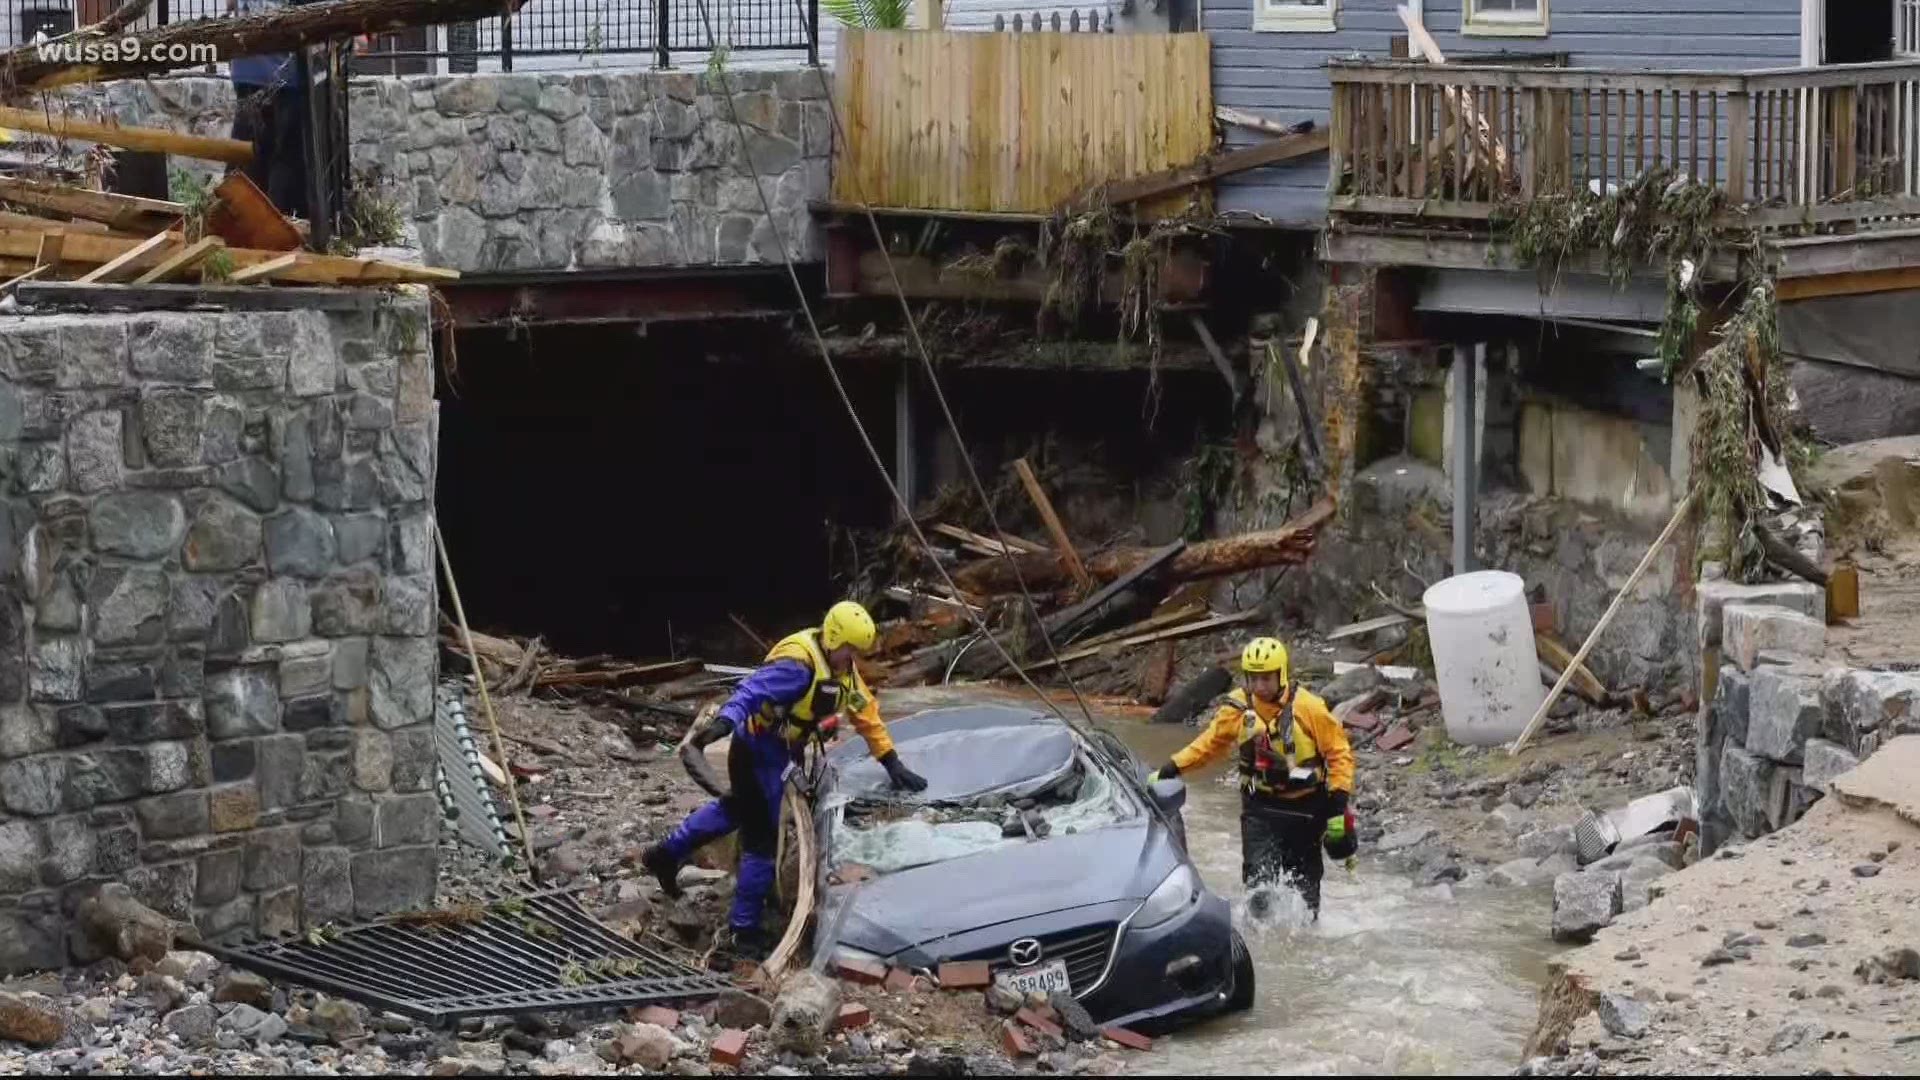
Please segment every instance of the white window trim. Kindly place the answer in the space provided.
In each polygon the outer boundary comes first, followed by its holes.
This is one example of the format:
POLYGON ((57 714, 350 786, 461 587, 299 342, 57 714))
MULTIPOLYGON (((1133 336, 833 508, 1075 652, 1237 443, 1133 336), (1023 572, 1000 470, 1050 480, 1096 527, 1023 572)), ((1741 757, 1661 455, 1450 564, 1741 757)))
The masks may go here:
POLYGON ((1253 31, 1260 32, 1328 33, 1336 31, 1338 0, 1328 0, 1323 4, 1305 4, 1280 0, 1254 0, 1253 17, 1253 31))
POLYGON ((1468 37, 1545 37, 1549 35, 1549 0, 1538 0, 1538 13, 1487 12, 1478 10, 1477 0, 1462 0, 1462 35, 1468 37))

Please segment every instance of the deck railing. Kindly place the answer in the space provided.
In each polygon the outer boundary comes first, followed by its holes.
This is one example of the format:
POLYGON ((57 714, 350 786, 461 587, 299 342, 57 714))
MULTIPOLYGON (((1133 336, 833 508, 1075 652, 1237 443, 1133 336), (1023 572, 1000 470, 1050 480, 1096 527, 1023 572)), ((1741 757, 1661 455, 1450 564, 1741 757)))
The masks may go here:
POLYGON ((1329 65, 1333 91, 1330 198, 1335 213, 1485 218, 1504 202, 1617 188, 1653 167, 1664 166, 1720 188, 1759 225, 1920 215, 1920 61, 1746 72, 1644 72, 1336 60, 1329 65))

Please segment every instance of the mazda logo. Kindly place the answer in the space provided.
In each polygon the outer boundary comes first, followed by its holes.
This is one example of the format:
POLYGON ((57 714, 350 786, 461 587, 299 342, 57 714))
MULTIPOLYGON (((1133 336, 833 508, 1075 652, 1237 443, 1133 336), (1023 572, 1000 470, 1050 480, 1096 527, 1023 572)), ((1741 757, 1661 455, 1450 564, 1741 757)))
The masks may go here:
POLYGON ((1038 940, 1031 938, 1018 939, 1010 945, 1008 951, 1009 960, 1017 967, 1029 967, 1039 962, 1042 957, 1042 945, 1038 940))

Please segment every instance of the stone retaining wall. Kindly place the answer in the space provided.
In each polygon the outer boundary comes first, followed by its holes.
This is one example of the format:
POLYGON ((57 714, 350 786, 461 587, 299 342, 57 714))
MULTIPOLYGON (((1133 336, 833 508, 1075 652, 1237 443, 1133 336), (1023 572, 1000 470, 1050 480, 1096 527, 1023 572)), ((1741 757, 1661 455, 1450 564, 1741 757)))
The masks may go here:
POLYGON ((1702 819, 1704 853, 1732 839, 1757 837, 1787 826, 1826 792, 1829 780, 1855 766, 1893 735, 1920 732, 1920 673, 1853 669, 1825 664, 1825 595, 1816 585, 1800 582, 1749 586, 1711 579, 1698 585, 1700 644, 1719 664, 1713 695, 1701 705, 1696 741, 1696 788, 1702 819))
POLYGON ((7 465, 0 552, 0 918, 0 971, 58 966, 66 960, 65 920, 82 894, 101 881, 124 881, 145 904, 215 936, 255 930, 269 934, 425 903, 433 895, 440 810, 432 785, 436 594, 430 523, 435 437, 425 295, 364 293, 364 310, 31 315, 0 320, 0 463, 7 465))

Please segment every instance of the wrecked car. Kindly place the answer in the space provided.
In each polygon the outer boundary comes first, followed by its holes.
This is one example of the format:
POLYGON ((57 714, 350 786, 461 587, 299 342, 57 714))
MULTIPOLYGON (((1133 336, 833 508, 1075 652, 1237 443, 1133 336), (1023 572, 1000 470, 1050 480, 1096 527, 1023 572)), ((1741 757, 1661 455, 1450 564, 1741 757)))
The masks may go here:
POLYGON ((1255 985, 1251 958, 1231 923, 1229 904, 1207 888, 1186 852, 1179 812, 1186 792, 1178 780, 1146 783, 1147 769, 1109 732, 1081 733, 1058 718, 1017 707, 982 705, 930 710, 888 723, 895 740, 930 782, 927 791, 911 798, 890 790, 886 776, 857 740, 832 748, 818 801, 825 897, 816 944, 840 957, 920 970, 955 961, 985 961, 994 979, 1019 992, 1070 992, 1097 1022, 1153 1032, 1250 1005, 1255 985))

